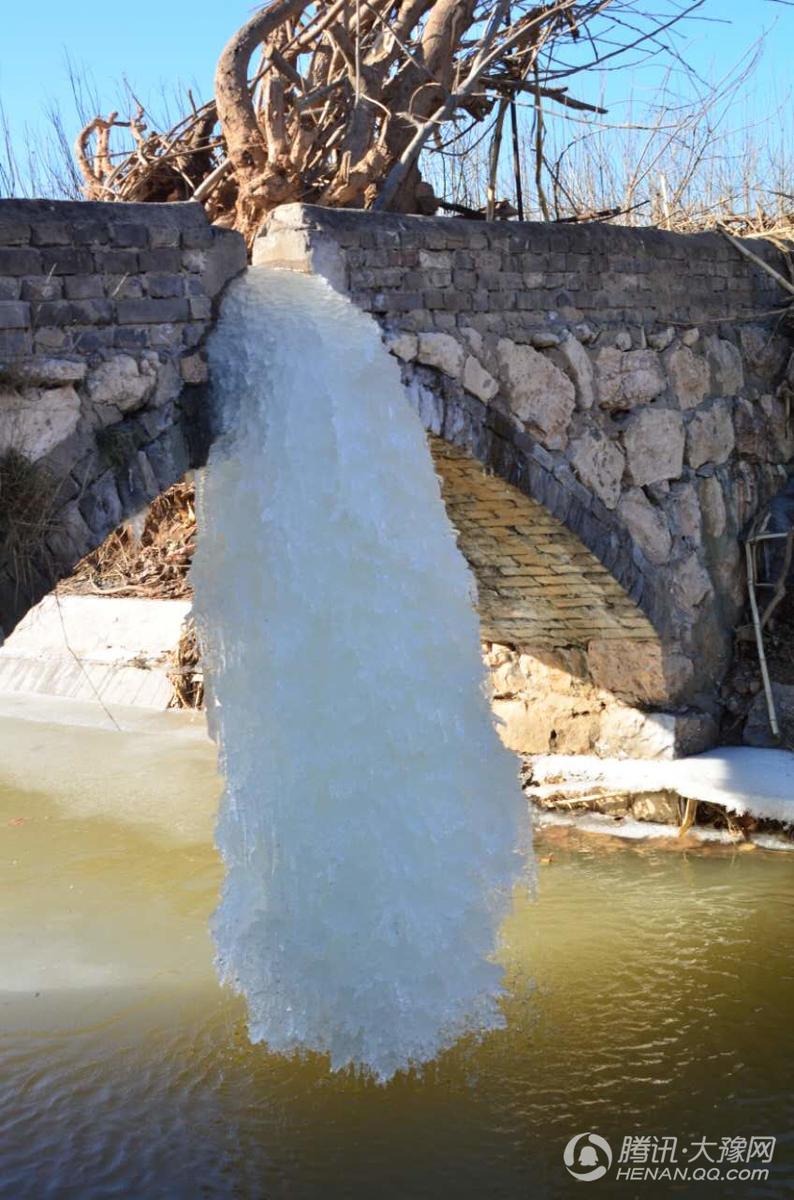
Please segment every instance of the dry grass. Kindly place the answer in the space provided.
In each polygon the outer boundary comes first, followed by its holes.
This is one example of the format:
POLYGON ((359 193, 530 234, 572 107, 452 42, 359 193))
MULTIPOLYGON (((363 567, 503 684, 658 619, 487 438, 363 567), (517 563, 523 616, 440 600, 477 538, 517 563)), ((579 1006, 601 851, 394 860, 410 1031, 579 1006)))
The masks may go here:
POLYGON ((201 709, 204 704, 204 678, 195 625, 193 618, 188 618, 184 623, 178 647, 170 656, 171 666, 168 677, 174 693, 171 708, 201 709))
POLYGON ((54 508, 59 486, 46 469, 39 464, 31 462, 17 450, 9 449, 0 456, 0 558, 9 566, 21 592, 33 591, 35 576, 47 567, 48 560, 47 539, 55 530, 54 508))
POLYGON ((148 511, 140 539, 128 525, 122 525, 112 532, 103 544, 80 561, 71 577, 58 586, 63 593, 177 599, 191 597, 192 591, 188 579, 188 573, 195 545, 196 526, 193 485, 182 481, 155 499, 148 511))

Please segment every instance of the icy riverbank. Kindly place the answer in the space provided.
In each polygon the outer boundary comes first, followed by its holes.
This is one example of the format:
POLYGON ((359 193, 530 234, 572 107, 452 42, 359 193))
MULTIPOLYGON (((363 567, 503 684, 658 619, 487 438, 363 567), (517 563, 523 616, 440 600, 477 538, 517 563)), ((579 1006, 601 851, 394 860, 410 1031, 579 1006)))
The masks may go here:
POLYGON ((787 751, 746 747, 723 747, 696 756, 667 761, 598 759, 590 756, 540 756, 532 760, 529 792, 563 780, 567 786, 587 788, 627 794, 672 792, 683 799, 717 805, 731 813, 786 823, 794 822, 794 755, 787 751))

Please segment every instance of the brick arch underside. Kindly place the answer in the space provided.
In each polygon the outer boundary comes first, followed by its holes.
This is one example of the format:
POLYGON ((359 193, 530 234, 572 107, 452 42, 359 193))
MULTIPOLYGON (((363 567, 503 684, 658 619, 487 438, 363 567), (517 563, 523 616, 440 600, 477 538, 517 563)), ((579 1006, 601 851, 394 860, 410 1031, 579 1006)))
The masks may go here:
POLYGON ((585 646, 592 641, 631 641, 660 644, 652 623, 617 579, 572 530, 543 504, 498 476, 465 451, 430 433, 428 437, 448 514, 458 534, 459 546, 475 574, 483 640, 525 648, 585 646))

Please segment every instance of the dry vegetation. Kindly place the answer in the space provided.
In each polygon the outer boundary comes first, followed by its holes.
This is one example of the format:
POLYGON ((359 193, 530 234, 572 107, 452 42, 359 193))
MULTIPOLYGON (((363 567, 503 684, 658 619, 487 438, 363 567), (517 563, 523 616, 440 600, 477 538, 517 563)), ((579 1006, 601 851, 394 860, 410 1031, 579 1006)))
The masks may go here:
POLYGON ((676 58, 675 37, 679 25, 703 6, 703 1, 665 0, 653 11, 638 0, 560 0, 539 4, 512 0, 330 0, 322 5, 301 0, 273 0, 236 33, 219 56, 214 98, 198 106, 190 96, 190 110, 167 130, 156 128, 142 104, 123 118, 116 112, 87 121, 77 140, 76 154, 86 196, 96 200, 202 200, 212 220, 252 234, 272 207, 292 201, 423 213, 469 207, 495 213, 500 169, 505 153, 511 156, 514 205, 502 204, 500 212, 522 214, 533 205, 548 218, 567 189, 556 171, 556 199, 547 199, 549 166, 546 132, 550 111, 584 121, 604 115, 604 106, 570 95, 570 81, 609 64, 607 70, 657 56, 676 58), (460 182, 477 167, 476 204, 462 204, 460 182), (521 112, 531 114, 530 130, 521 112))
POLYGON ((189 597, 192 593, 188 580, 188 572, 195 545, 196 524, 193 485, 183 480, 155 499, 147 512, 139 537, 131 524, 121 525, 95 550, 81 560, 70 578, 59 584, 59 590, 66 594, 99 595, 177 599, 189 597))
POLYGON ((41 464, 31 462, 15 449, 7 449, 0 457, 0 560, 7 564, 21 594, 33 591, 37 575, 49 572, 49 558, 47 540, 55 530, 54 512, 58 489, 57 482, 41 464))
MULTIPOLYGON (((58 593, 67 594, 167 599, 186 599, 193 596, 188 574, 195 546, 196 525, 194 485, 183 480, 155 499, 147 512, 141 529, 137 531, 129 523, 117 527, 100 547, 82 559, 71 576, 58 585, 58 593)), ((184 623, 179 644, 170 657, 169 679, 174 690, 174 707, 197 708, 203 706, 204 684, 194 624, 190 618, 184 623)))

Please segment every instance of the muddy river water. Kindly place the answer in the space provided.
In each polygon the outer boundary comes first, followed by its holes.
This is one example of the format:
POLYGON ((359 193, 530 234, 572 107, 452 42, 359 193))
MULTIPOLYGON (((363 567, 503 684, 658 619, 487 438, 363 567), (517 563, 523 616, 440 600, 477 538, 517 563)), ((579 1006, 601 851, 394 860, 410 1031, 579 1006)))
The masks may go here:
POLYGON ((215 982, 207 920, 216 902, 222 870, 211 837, 219 789, 212 747, 188 718, 140 718, 128 732, 63 724, 22 708, 0 718, 0 820, 3 880, 0 917, 0 1196, 6 1198, 313 1197, 336 1198, 646 1196, 778 1197, 793 1194, 792 1069, 794 854, 651 844, 549 829, 535 837, 540 872, 537 898, 518 893, 504 932, 506 1029, 458 1044, 420 1075, 399 1076, 385 1087, 329 1071, 322 1058, 286 1061, 247 1041, 243 1006, 215 982))

